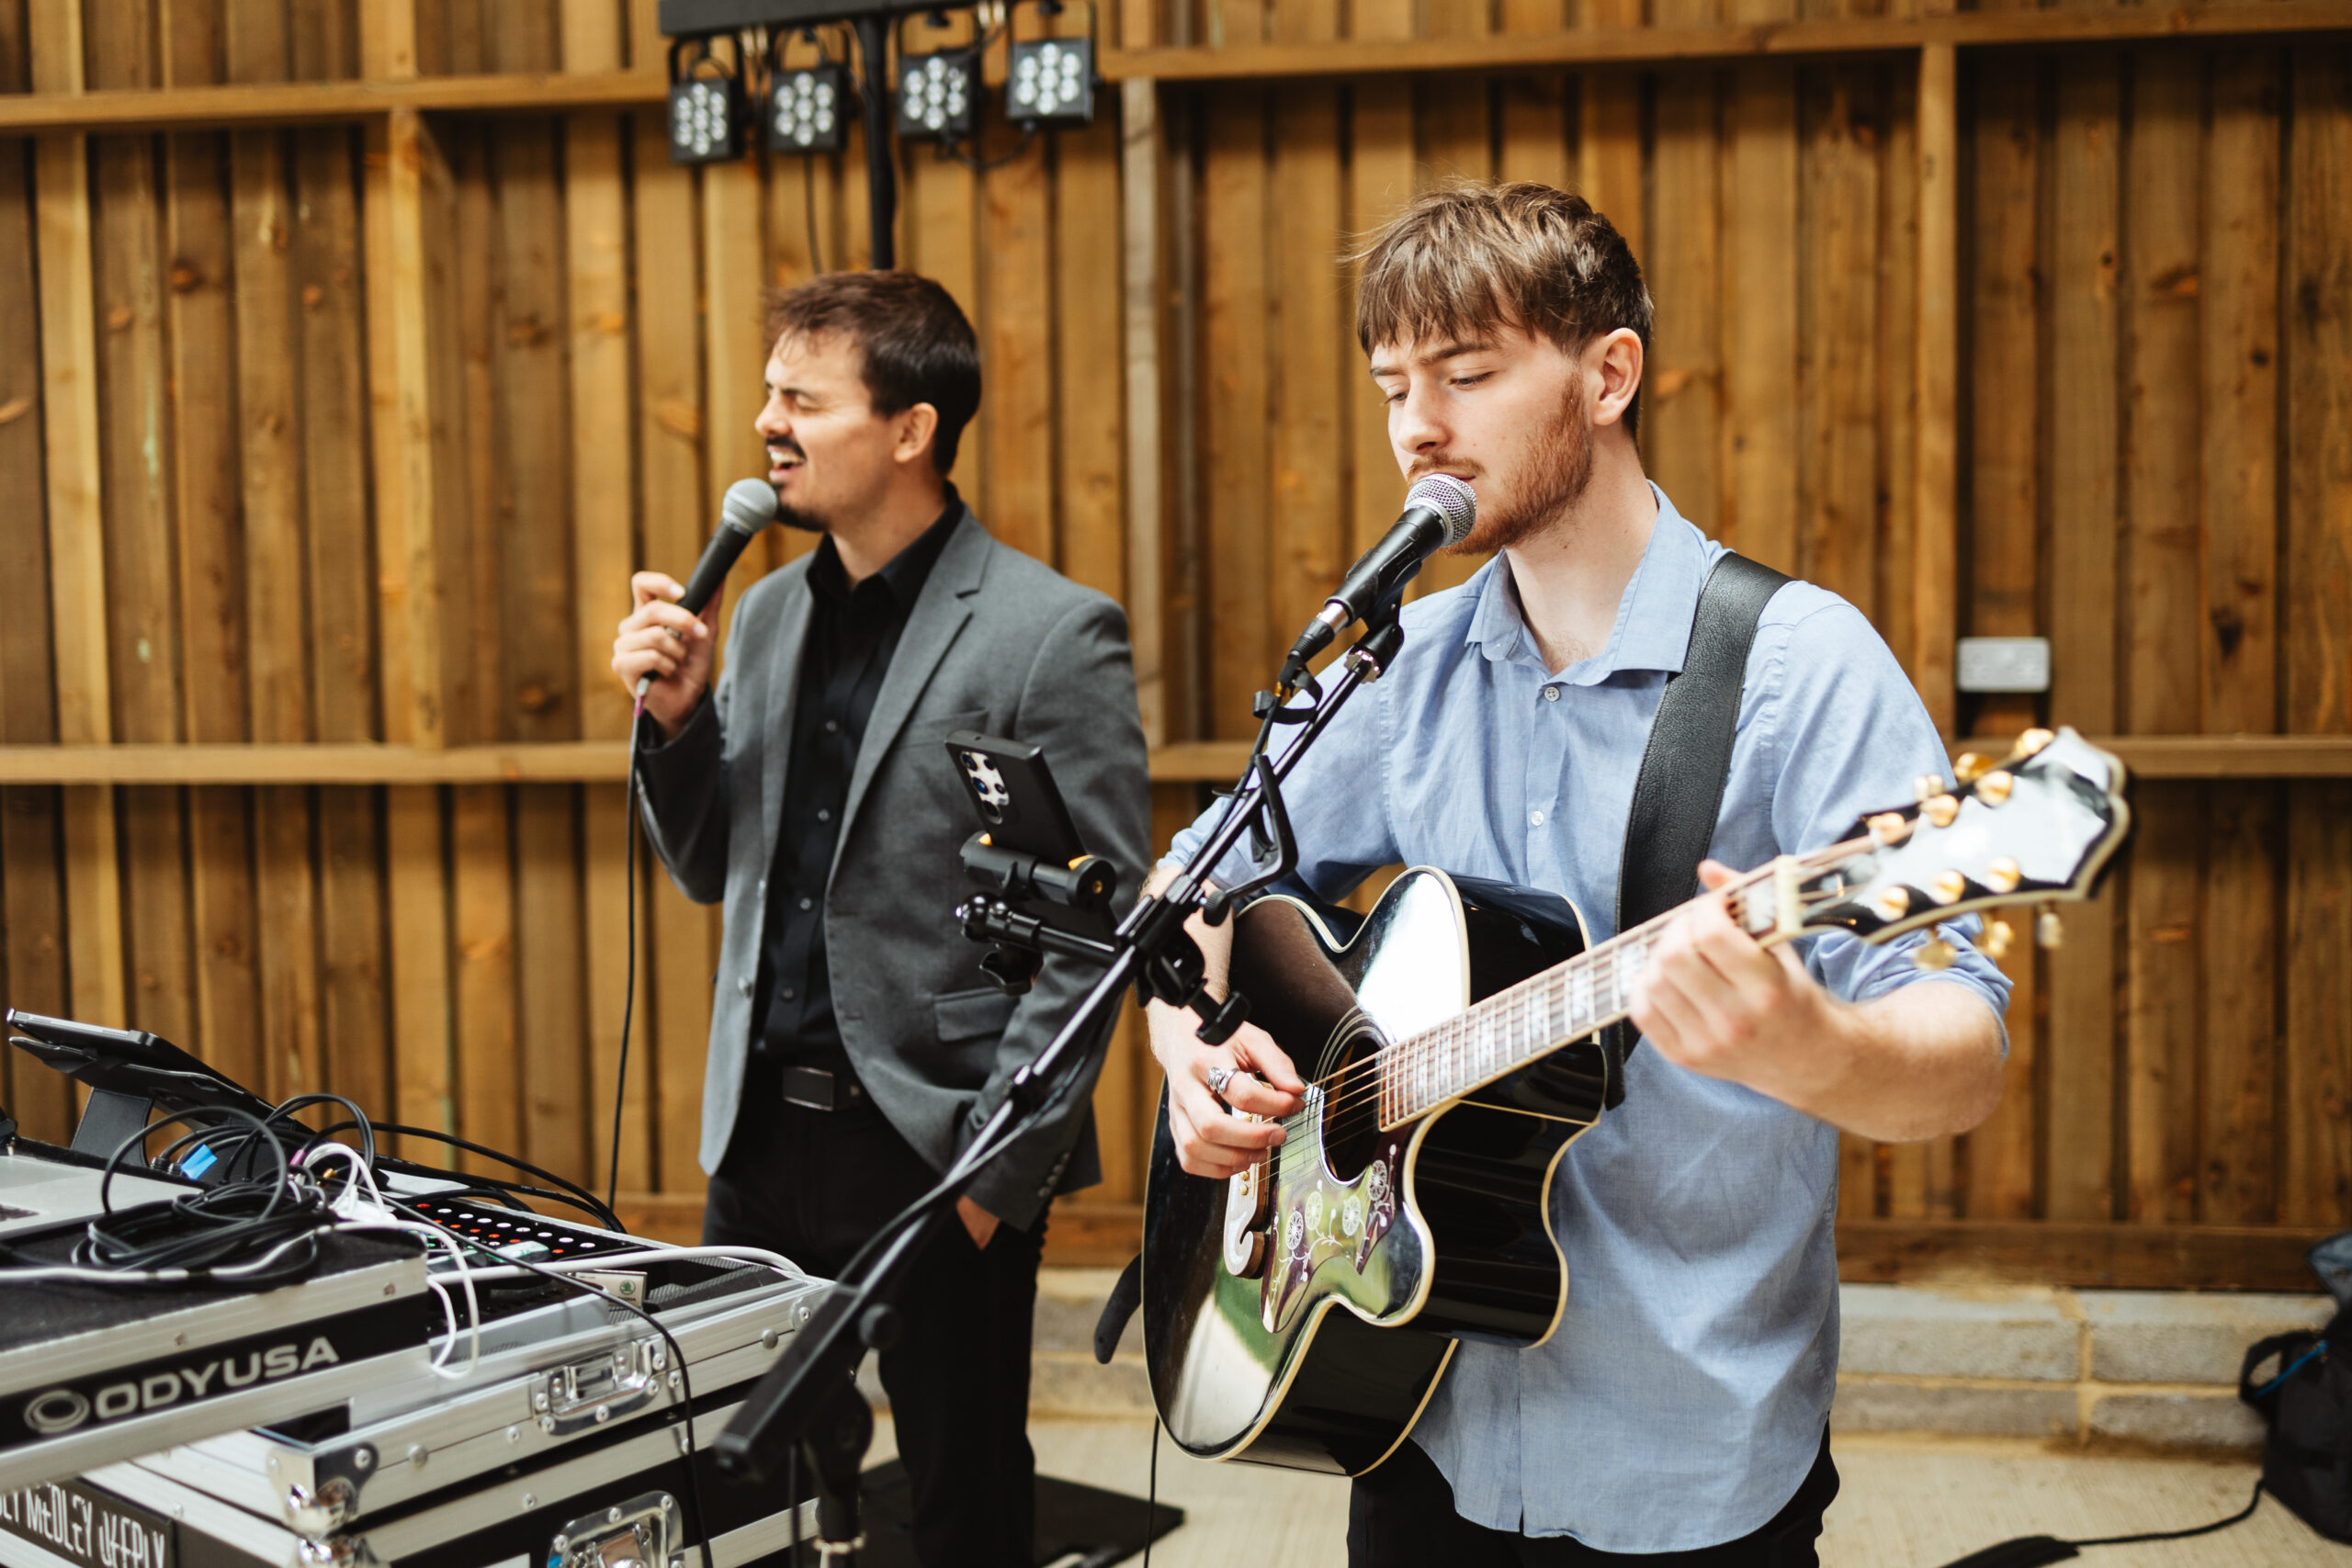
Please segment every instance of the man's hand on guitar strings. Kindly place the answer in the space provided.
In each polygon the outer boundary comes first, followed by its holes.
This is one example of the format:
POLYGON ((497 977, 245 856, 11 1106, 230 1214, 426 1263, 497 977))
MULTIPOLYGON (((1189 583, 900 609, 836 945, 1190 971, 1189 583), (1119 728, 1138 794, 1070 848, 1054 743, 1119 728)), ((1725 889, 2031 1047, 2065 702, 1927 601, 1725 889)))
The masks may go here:
POLYGON ((1302 1108, 1305 1088, 1288 1057, 1262 1029, 1246 1023, 1224 1044, 1211 1047, 1198 1041, 1196 1014, 1155 1001, 1147 1009, 1151 1046, 1168 1079, 1170 1129, 1183 1169, 1195 1176, 1230 1179, 1258 1163, 1285 1140, 1281 1120, 1302 1108), (1233 1069, 1221 1100, 1210 1089, 1209 1073, 1221 1067, 1233 1069))
MULTIPOLYGON (((1690 1070, 1749 1087, 1802 1107, 1808 1066, 1820 1067, 1842 1005, 1809 976, 1792 945, 1765 949, 1734 922, 1719 898, 1703 898, 1686 907, 1663 933, 1631 993, 1630 1017, 1637 1028, 1667 1058, 1690 1070)), ((1699 867, 1702 883, 1711 891, 1732 880, 1736 874, 1711 859, 1699 867)))

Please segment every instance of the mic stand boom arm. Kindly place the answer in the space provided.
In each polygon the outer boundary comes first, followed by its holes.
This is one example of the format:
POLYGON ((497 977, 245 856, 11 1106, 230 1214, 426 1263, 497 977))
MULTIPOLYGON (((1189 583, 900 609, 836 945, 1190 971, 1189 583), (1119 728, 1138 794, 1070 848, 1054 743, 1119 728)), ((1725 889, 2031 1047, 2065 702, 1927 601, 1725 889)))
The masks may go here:
MULTIPOLYGON (((1276 865, 1260 868, 1248 886, 1261 886, 1295 869, 1295 854, 1276 786, 1290 774, 1354 692, 1392 663, 1403 637, 1392 612, 1372 626, 1344 658, 1345 669, 1277 760, 1255 754, 1225 817, 1164 890, 1137 903, 1120 922, 1108 944, 1058 931, 1034 940, 1054 951, 1103 960, 1104 972, 1046 1048, 1013 1075, 1002 1101, 935 1187, 889 1223, 850 1264, 809 1321, 793 1337, 712 1446, 722 1472, 758 1482, 772 1478, 798 1446, 819 1477, 820 1533, 833 1556, 861 1541, 856 1517, 854 1473, 871 1420, 851 1381, 866 1349, 888 1348, 898 1331, 891 1298, 923 1247, 955 1223, 955 1202, 976 1176, 1027 1127, 1100 1038, 1130 984, 1201 1013, 1203 1039, 1228 1038, 1247 1008, 1234 997, 1218 1006, 1202 993, 1202 956, 1183 925, 1205 907, 1214 924, 1230 908, 1229 891, 1205 895, 1209 874, 1262 811, 1275 812, 1276 865)), ((1030 918, 1003 912, 1003 929, 986 928, 989 940, 1021 941, 1030 918)))

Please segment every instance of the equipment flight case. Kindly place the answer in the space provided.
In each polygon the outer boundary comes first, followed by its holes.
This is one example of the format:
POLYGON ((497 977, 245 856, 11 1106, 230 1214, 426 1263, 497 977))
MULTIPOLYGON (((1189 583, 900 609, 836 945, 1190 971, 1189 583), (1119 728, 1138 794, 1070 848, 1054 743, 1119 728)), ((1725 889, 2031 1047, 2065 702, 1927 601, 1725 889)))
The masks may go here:
MULTIPOLYGON (((385 1366, 387 1377, 269 1426, 197 1438, 142 1457, 0 1493, 0 1563, 14 1568, 288 1568, 395 1562, 421 1568, 699 1568, 706 1534, 714 1568, 743 1568, 786 1549, 797 1513, 799 1540, 812 1538, 814 1501, 722 1478, 708 1446, 828 1287, 824 1282, 723 1258, 660 1258, 661 1244, 449 1196, 423 1203, 441 1224, 541 1255, 615 1252, 616 1265, 595 1281, 651 1312, 684 1357, 684 1379, 664 1337, 626 1307, 539 1277, 474 1286, 483 1316, 478 1357, 462 1377, 436 1375, 415 1350, 385 1366), (695 1461, 689 1483, 684 1395, 691 1387, 695 1461)), ((447 1359, 454 1371, 474 1355, 462 1331, 447 1359)), ((462 1303, 457 1276, 435 1269, 434 1278, 462 1303)))

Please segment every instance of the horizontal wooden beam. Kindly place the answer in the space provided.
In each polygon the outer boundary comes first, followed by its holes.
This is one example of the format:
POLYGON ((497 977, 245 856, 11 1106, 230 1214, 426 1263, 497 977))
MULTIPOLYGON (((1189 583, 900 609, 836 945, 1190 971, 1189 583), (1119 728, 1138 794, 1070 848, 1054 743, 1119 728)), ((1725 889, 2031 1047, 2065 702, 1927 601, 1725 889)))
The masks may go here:
POLYGON ((667 91, 666 76, 653 73, 625 71, 436 76, 385 81, 339 81, 188 86, 159 90, 122 90, 0 96, 0 135, 66 130, 146 131, 360 121, 399 108, 445 112, 549 114, 582 109, 618 109, 662 103, 667 91))
MULTIPOLYGON (((2352 31, 2352 0, 2271 0, 2262 5, 2133 6, 2098 9, 1982 11, 1912 18, 1857 18, 1671 28, 1596 28, 1534 34, 1107 51, 1099 59, 1104 78, 1201 82, 1247 79, 1333 77, 1595 64, 1640 65, 1904 53, 1937 42, 1962 48, 2037 47, 2178 39, 2274 38, 2352 31)), ((150 131, 363 120, 399 108, 468 114, 541 114, 650 106, 662 101, 668 84, 660 72, 623 71, 428 76, 397 80, 203 85, 165 89, 0 95, 0 135, 63 131, 150 131)))
POLYGON ((1837 1239, 1840 1279, 1849 1282, 1953 1282, 2024 1283, 2087 1288, 2173 1289, 2311 1292, 2318 1287, 2303 1254, 2331 1231, 2281 1227, 1871 1219, 1838 1222, 1837 1239))
MULTIPOLYGON (((2317 1287, 2302 1254, 2329 1232, 2289 1227, 2109 1224, 2083 1223, 1871 1220, 1838 1222, 1837 1235, 1840 1279, 1848 1282, 2000 1283, 2124 1289, 2184 1289, 2310 1292, 2317 1287)), ((1068 1264, 1122 1265, 1139 1249, 1143 1207, 1079 1198, 1056 1202, 1047 1233, 1046 1260, 1068 1264)), ((684 1205, 666 1199, 682 1215, 684 1205)))
MULTIPOLYGON (((455 747, 437 750, 376 743, 0 746, 0 784, 326 784, 617 782, 625 777, 626 748, 619 740, 455 747)), ((2224 736, 2105 738, 2096 743, 2119 754, 2137 778, 2352 778, 2352 736, 2224 736)), ((1229 783, 1238 778, 1247 760, 1248 742, 1237 741, 1176 742, 1152 750, 1149 771, 1155 783, 1229 783)), ((1980 738, 1964 742, 1962 748, 1996 757, 2007 748, 2006 739, 1980 738)))
POLYGON ((2323 33, 2352 29, 2352 6, 2345 0, 2280 0, 2262 5, 2138 6, 2099 9, 1982 11, 1912 18, 1859 18, 1673 28, 1596 28, 1552 32, 1452 38, 1112 51, 1103 57, 1102 73, 1108 78, 1146 77, 1166 81, 1319 77, 1617 63, 1622 65, 1903 52, 1936 42, 1974 48, 2323 33))

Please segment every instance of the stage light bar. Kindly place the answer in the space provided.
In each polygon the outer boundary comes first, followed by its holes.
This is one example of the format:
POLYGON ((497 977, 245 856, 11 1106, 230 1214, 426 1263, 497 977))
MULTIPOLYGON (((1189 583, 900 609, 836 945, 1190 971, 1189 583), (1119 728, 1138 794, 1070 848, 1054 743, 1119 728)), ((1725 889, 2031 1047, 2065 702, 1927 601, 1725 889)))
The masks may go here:
POLYGON ((766 145, 773 151, 808 153, 838 152, 845 145, 847 120, 852 109, 848 71, 836 63, 824 62, 813 65, 778 70, 772 78, 766 123, 766 145))
POLYGON ((968 48, 900 56, 896 110, 896 130, 900 138, 956 141, 968 139, 976 128, 981 88, 979 62, 977 52, 968 48))
POLYGON ((1093 118, 1094 67, 1093 41, 1090 39, 1049 39, 1012 43, 1008 57, 1007 117, 1025 128, 1046 123, 1086 125, 1093 118))
POLYGON ((743 155, 748 117, 740 70, 729 70, 709 53, 707 41, 699 44, 696 57, 681 64, 687 40, 672 48, 669 101, 670 152, 673 164, 698 164, 736 160, 743 155))

